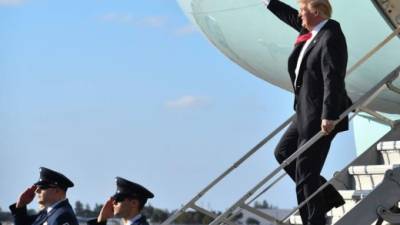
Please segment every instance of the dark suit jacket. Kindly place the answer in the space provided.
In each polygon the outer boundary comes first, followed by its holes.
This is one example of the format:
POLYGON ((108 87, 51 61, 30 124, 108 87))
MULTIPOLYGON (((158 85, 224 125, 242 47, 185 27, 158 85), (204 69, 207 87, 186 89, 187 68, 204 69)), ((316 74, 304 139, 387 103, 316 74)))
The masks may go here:
MULTIPOLYGON (((130 225, 149 225, 147 221, 147 219, 143 214, 141 217, 132 224, 130 225)), ((88 223, 86 224, 91 225, 106 225, 107 223, 107 221, 97 222, 97 219, 92 219, 86 222, 88 223)))
POLYGON ((16 208, 16 204, 11 205, 10 208, 14 221, 15 225, 42 225, 45 221, 49 225, 79 225, 74 212, 71 206, 68 201, 69 200, 65 200, 57 204, 48 214, 45 209, 40 212, 36 215, 27 215, 27 207, 20 208, 16 208))
MULTIPOLYGON (((298 58, 304 44, 304 42, 296 45, 288 60, 288 70, 292 83, 295 95, 294 105, 299 132, 301 138, 309 139, 319 131, 322 119, 335 120, 339 118, 340 114, 344 111, 351 105, 351 101, 345 89, 345 77, 348 57, 346 41, 339 23, 330 19, 321 29, 314 38, 306 50, 300 68, 296 84, 294 84, 295 78, 295 70, 298 58)), ((309 32, 306 28, 302 27, 302 22, 298 15, 298 11, 278 0, 271 0, 267 8, 284 22, 302 34, 309 32)), ((335 127, 335 131, 340 132, 348 129, 348 120, 347 117, 335 127)))

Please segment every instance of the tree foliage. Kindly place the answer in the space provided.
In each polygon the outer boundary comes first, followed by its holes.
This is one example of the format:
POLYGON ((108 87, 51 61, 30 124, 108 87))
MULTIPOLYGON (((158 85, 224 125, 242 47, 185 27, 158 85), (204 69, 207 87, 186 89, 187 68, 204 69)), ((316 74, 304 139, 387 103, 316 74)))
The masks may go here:
POLYGON ((260 209, 276 209, 277 207, 270 204, 265 200, 264 200, 261 202, 256 201, 254 204, 254 207, 260 209))
POLYGON ((0 209, 0 221, 12 221, 12 216, 10 212, 3 212, 1 208, 0 209))
POLYGON ((95 204, 95 206, 92 210, 89 204, 85 204, 85 207, 84 204, 82 202, 78 201, 76 201, 75 204, 75 212, 76 216, 81 217, 90 218, 97 217, 102 207, 103 206, 99 204, 95 204))
MULTIPOLYGON (((186 224, 190 225, 199 224, 209 224, 213 219, 208 216, 196 211, 186 211, 173 222, 176 224, 186 224)), ((76 201, 74 207, 75 214, 79 217, 88 218, 92 218, 97 217, 101 210, 103 205, 99 204, 95 204, 93 208, 88 204, 80 201, 76 201)), ((165 221, 168 217, 172 215, 175 211, 171 212, 165 209, 160 209, 150 205, 143 208, 142 213, 153 223, 161 223, 165 221)), ((12 217, 10 212, 2 212, 2 209, 0 207, 0 221, 12 221, 12 217)), ((233 218, 234 221, 242 218, 244 216, 240 213, 233 218)), ((29 214, 33 214, 38 213, 34 210, 30 209, 28 211, 29 214)), ((213 213, 219 216, 220 212, 213 211, 213 213)), ((259 225, 254 223, 250 225, 259 225)))
MULTIPOLYGON (((211 222, 212 218, 205 215, 201 213, 193 211, 189 211, 184 213, 173 222, 176 224, 207 224, 211 222)), ((167 219, 173 212, 167 211, 169 210, 156 208, 150 205, 149 206, 145 206, 142 212, 152 223, 161 223, 167 219)), ((92 210, 89 204, 85 204, 76 200, 74 209, 77 216, 87 218, 97 217, 103 205, 99 204, 95 204, 92 210)), ((219 214, 217 211, 212 213, 219 214)), ((240 218, 243 215, 239 215, 240 218)))

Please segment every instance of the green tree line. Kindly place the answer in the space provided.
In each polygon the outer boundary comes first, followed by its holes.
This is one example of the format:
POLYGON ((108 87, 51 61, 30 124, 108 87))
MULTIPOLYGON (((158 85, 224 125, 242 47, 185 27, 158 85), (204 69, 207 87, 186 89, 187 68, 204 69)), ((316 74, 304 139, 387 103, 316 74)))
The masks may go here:
MULTIPOLYGON (((177 218, 174 222, 176 224, 207 224, 211 222, 212 218, 196 211, 187 211, 177 218)), ((171 215, 176 211, 170 211, 163 209, 157 208, 150 205, 145 206, 142 213, 153 223, 160 223, 164 221, 171 215)), ((78 217, 87 218, 93 218, 97 217, 103 205, 101 204, 95 204, 93 208, 88 204, 85 204, 80 201, 76 201, 74 207, 75 212, 78 217)), ((0 207, 0 221, 12 221, 12 217, 10 211, 3 211, 0 207)), ((275 208, 275 207, 267 203, 267 201, 255 202, 254 207, 259 208, 275 208)), ((233 218, 234 221, 238 220, 242 218, 242 214, 240 213, 233 218)), ((30 214, 34 214, 37 212, 31 209, 27 212, 30 214)), ((258 224, 254 221, 247 221, 251 224, 258 224)), ((213 211, 214 214, 218 215, 221 213, 217 211, 213 211)))
MULTIPOLYGON (((145 206, 142 212, 152 223, 160 223, 164 221, 171 215, 176 211, 169 211, 165 209, 161 209, 148 205, 150 206, 145 206)), ((175 222, 177 224, 205 224, 211 222, 211 218, 200 213, 196 212, 190 212, 186 212, 176 219, 175 222)), ((103 205, 99 204, 95 204, 92 210, 89 204, 84 204, 79 201, 77 201, 74 208, 75 212, 78 217, 90 218, 97 217, 103 205)))

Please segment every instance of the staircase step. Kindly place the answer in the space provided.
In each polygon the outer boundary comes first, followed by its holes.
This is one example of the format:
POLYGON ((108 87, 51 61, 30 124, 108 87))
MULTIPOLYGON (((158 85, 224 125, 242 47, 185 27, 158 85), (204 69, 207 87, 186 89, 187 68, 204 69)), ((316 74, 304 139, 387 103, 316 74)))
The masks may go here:
MULTIPOLYGON (((345 200, 345 204, 343 206, 336 208, 334 208, 329 212, 327 214, 329 221, 334 222, 340 219, 343 215, 349 211, 356 205, 358 201, 371 192, 369 191, 368 191, 346 190, 339 190, 339 192, 345 200)), ((290 217, 290 224, 302 224, 300 215, 296 214, 296 215, 290 217)))
MULTIPOLYGON (((300 215, 295 215, 290 217, 289 224, 294 225, 302 225, 302 221, 300 215)), ((333 225, 342 217, 332 217, 328 216, 327 219, 327 225, 333 225)), ((381 224, 384 225, 392 225, 385 221, 381 224)), ((376 221, 371 224, 371 225, 375 225, 376 223, 376 221)))
POLYGON ((384 161, 385 164, 387 165, 400 164, 400 141, 384 141, 386 142, 381 142, 377 144, 377 150, 382 154, 384 161))
MULTIPOLYGON (((334 225, 341 217, 333 217, 332 219, 332 223, 330 224, 334 225)), ((392 225, 394 224, 389 224, 389 223, 385 221, 381 224, 384 225, 392 225)), ((375 220, 372 224, 369 225, 376 225, 377 220, 376 222, 375 220)))
POLYGON ((302 222, 300 215, 294 215, 290 217, 289 220, 289 224, 295 225, 299 225, 303 223, 302 222))
MULTIPOLYGON (((301 216, 297 214, 292 216, 291 216, 289 220, 289 224, 294 225, 302 225, 302 223, 301 216)), ((332 224, 332 218, 328 216, 327 219, 327 224, 332 224)))
MULTIPOLYGON (((373 192, 370 190, 339 190, 339 192, 345 200, 345 204, 343 206, 336 208, 332 209, 331 211, 327 213, 327 224, 334 224, 339 220, 348 212, 361 200, 370 193, 373 192)), ((302 223, 301 218, 299 214, 298 214, 291 216, 289 219, 289 224, 294 225, 302 225, 302 223)), ((386 222, 385 222, 381 225, 391 225, 386 222)), ((376 220, 375 222, 370 225, 376 225, 376 220)), ((399 202, 398 207, 400 207, 400 203, 399 202)))
POLYGON ((356 166, 352 166, 348 168, 348 170, 349 174, 353 175, 356 185, 356 190, 370 190, 374 189, 377 185, 381 183, 384 177, 384 175, 387 170, 395 168, 400 166, 400 165, 396 164, 392 165, 378 165, 356 166))

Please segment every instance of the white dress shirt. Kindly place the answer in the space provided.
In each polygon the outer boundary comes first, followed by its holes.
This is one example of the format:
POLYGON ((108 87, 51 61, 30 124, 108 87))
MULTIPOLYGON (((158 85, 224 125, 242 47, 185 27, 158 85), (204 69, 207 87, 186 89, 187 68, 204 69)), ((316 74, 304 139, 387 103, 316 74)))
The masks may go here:
POLYGON ((50 206, 49 205, 46 209, 48 214, 49 212, 50 214, 50 211, 56 206, 62 202, 66 200, 67 199, 62 199, 64 200, 61 200, 55 203, 50 206))
MULTIPOLYGON (((296 86, 298 75, 305 52, 308 47, 317 34, 326 23, 329 20, 323 20, 316 26, 315 26, 311 32, 312 33, 312 37, 308 40, 306 42, 303 46, 298 58, 295 70, 295 75, 296 75, 294 83, 294 86, 296 86)), ((263 3, 266 5, 264 6, 268 6, 270 2, 270 0, 263 0, 263 3)))
MULTIPOLYGON (((313 40, 317 34, 326 23, 329 20, 324 20, 321 22, 316 26, 315 26, 311 32, 312 33, 312 37, 311 38, 307 40, 303 46, 298 58, 296 67, 295 69, 295 73, 296 77, 294 82, 294 86, 296 86, 298 76, 303 58, 306 50, 313 40)), ((266 1, 268 0, 264 0, 266 1)))

